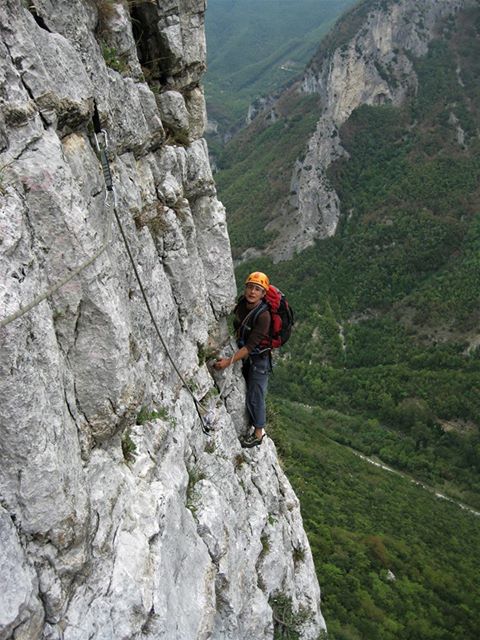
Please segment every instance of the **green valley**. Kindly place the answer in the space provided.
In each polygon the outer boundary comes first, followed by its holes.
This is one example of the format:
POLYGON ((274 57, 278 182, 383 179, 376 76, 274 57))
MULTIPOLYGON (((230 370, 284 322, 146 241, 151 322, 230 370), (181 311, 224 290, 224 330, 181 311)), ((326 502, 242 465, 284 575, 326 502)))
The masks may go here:
MULTIPOLYGON (((300 501, 323 593, 323 609, 331 640, 475 640, 480 627, 478 573, 480 568, 479 517, 406 480, 362 461, 349 448, 383 462, 476 510, 480 510, 480 10, 473 7, 442 23, 425 56, 411 59, 419 84, 400 106, 389 104, 358 107, 338 132, 347 155, 330 166, 328 177, 340 200, 342 216, 336 234, 315 244, 286 262, 276 262, 264 254, 237 265, 239 287, 250 270, 262 270, 286 293, 298 317, 292 338, 277 356, 270 382, 270 430, 300 501)), ((302 158, 321 111, 318 96, 301 94, 292 85, 275 105, 276 120, 263 115, 235 136, 219 154, 216 181, 227 212, 233 255, 238 261, 246 249, 265 250, 273 236, 265 228, 289 194, 294 159, 302 158)), ((325 40, 319 57, 345 41, 359 25, 346 18, 325 40)), ((375 3, 364 0, 352 19, 360 20, 375 3)))
POLYGON ((327 437, 328 423, 324 410, 305 407, 275 398, 270 414, 270 432, 275 441, 288 475, 299 498, 322 590, 322 607, 331 640, 451 640, 476 638, 480 622, 480 593, 478 589, 478 574, 480 570, 480 536, 479 517, 436 497, 416 484, 370 465, 327 437))
POLYGON ((209 119, 216 121, 223 133, 243 125, 250 104, 258 98, 275 92, 299 74, 312 55, 322 37, 342 11, 355 1, 352 0, 209 0, 206 18, 206 32, 208 44, 208 70, 205 80, 209 119))
MULTIPOLYGON (((420 82, 417 96, 398 109, 390 105, 358 108, 341 130, 342 141, 350 156, 331 166, 330 178, 340 197, 343 211, 348 211, 335 236, 319 242, 290 261, 276 264, 264 257, 238 267, 239 282, 250 269, 264 269, 289 296, 298 316, 296 331, 272 377, 272 391, 290 399, 331 409, 352 418, 334 430, 338 437, 439 485, 478 506, 480 499, 480 347, 480 163, 480 142, 472 123, 479 121, 477 94, 480 75, 476 11, 462 16, 447 38, 434 42, 427 57, 414 61, 420 82), (456 112, 466 137, 460 145, 449 115, 456 112), (459 91, 456 64, 460 64, 472 81, 459 91)), ((230 215, 232 241, 250 223, 250 235, 260 238, 268 206, 247 218, 244 202, 235 207, 236 179, 223 187, 223 180, 260 150, 247 144, 248 130, 234 141, 237 161, 218 177, 230 215), (237 226, 237 212, 243 210, 237 226)), ((255 162, 259 180, 251 185, 250 201, 265 203, 272 183, 255 162)), ((290 130, 283 124, 283 137, 277 136, 272 145, 285 144, 290 130)))

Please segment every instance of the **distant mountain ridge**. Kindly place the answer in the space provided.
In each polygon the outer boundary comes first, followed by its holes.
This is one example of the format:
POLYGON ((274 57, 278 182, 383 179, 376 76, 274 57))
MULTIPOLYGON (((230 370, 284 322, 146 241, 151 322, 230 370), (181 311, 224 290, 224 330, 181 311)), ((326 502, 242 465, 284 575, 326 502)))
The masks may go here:
POLYGON ((295 168, 292 179, 292 190, 297 191, 290 200, 280 223, 274 228, 284 228, 287 215, 289 219, 287 229, 280 231, 280 238, 274 248, 281 247, 283 239, 285 257, 310 244, 315 237, 327 237, 335 233, 340 217, 340 204, 325 173, 329 165, 344 154, 338 129, 360 105, 391 104, 398 107, 417 90, 418 79, 411 60, 426 55, 429 43, 437 34, 436 30, 440 20, 455 14, 460 8, 474 4, 467 0, 455 0, 439 3, 434 0, 415 2, 408 0, 377 0, 362 2, 344 15, 319 50, 307 69, 302 82, 302 91, 318 93, 321 99, 322 113, 315 132, 308 144, 308 149, 304 162, 295 168), (348 40, 353 25, 359 30, 348 40), (292 209, 296 220, 290 228, 292 209))
POLYGON ((341 12, 355 0, 283 0, 279 3, 268 0, 210 0, 206 17, 206 30, 208 46, 208 70, 205 81, 208 112, 210 127, 218 132, 218 138, 210 138, 210 143, 230 137, 237 130, 245 125, 250 106, 267 95, 273 94, 303 72, 304 67, 313 54, 321 38, 341 12))
MULTIPOLYGON (((344 154, 338 130, 355 109, 364 104, 370 105, 389 104, 400 106, 408 95, 416 91, 417 77, 411 60, 425 55, 439 21, 472 4, 471 0, 450 0, 440 3, 435 0, 426 0, 420 3, 409 0, 365 0, 354 7, 343 16, 325 39, 306 70, 300 84, 288 90, 291 94, 315 94, 319 96, 316 130, 306 142, 306 153, 292 165, 289 194, 267 222, 266 231, 273 231, 275 238, 270 253, 285 260, 299 250, 311 245, 315 238, 327 237, 335 233, 340 217, 340 201, 325 173, 329 165, 344 154)), ((275 105, 269 105, 267 120, 275 109, 275 105)), ((286 99, 283 94, 279 99, 280 104, 286 99)))

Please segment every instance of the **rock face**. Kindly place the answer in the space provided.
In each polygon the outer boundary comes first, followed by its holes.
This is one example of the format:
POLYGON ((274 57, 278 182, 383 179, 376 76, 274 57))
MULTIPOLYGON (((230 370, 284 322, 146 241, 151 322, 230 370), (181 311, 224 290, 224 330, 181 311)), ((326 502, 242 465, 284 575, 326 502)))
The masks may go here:
POLYGON ((410 59, 425 55, 440 19, 446 18, 474 1, 467 0, 365 0, 348 12, 337 25, 332 38, 326 40, 306 70, 299 90, 308 93, 319 93, 321 100, 321 111, 316 130, 308 142, 305 158, 293 167, 289 200, 278 217, 267 229, 275 232, 276 240, 269 250, 278 259, 287 259, 312 244, 316 238, 329 237, 335 233, 340 215, 339 200, 327 177, 327 170, 331 163, 346 153, 341 144, 339 129, 355 109, 361 105, 400 104, 409 93, 416 91, 417 79, 410 59))
POLYGON ((224 209, 217 199, 204 140, 205 108, 200 79, 205 66, 204 1, 169 0, 128 3, 105 0, 3 0, 0 9, 0 324, 0 460, 0 640, 14 639, 258 639, 274 637, 273 597, 286 597, 295 612, 301 612, 300 638, 315 639, 324 628, 318 584, 296 497, 282 471, 271 439, 258 450, 243 452, 236 437, 245 429, 243 382, 238 368, 214 381, 203 355, 210 345, 230 349, 225 319, 236 294, 224 209), (106 130, 118 217, 168 352, 191 391, 182 383, 152 325, 108 198, 92 130, 99 119, 106 130), (215 430, 206 437, 191 394, 215 411, 215 430), (16 320, 6 321, 17 311, 82 267, 81 272, 16 320))

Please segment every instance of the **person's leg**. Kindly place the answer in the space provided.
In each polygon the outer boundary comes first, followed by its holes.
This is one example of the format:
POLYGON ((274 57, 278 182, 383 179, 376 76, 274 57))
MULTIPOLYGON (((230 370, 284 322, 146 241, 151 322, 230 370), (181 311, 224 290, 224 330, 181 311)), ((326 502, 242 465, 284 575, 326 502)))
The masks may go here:
POLYGON ((246 406, 249 414, 254 431, 253 438, 248 439, 252 441, 253 445, 258 444, 262 441, 266 424, 266 395, 268 384, 268 377, 270 370, 268 358, 260 358, 252 361, 249 366, 247 382, 246 406))

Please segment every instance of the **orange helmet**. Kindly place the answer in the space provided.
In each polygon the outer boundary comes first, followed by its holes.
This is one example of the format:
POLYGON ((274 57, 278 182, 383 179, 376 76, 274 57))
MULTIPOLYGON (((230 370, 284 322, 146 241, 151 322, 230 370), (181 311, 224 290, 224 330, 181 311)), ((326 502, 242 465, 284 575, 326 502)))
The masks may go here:
POLYGON ((261 272, 253 272, 246 278, 245 285, 249 283, 253 283, 259 285, 265 289, 265 291, 268 291, 270 284, 269 279, 267 275, 261 272))

